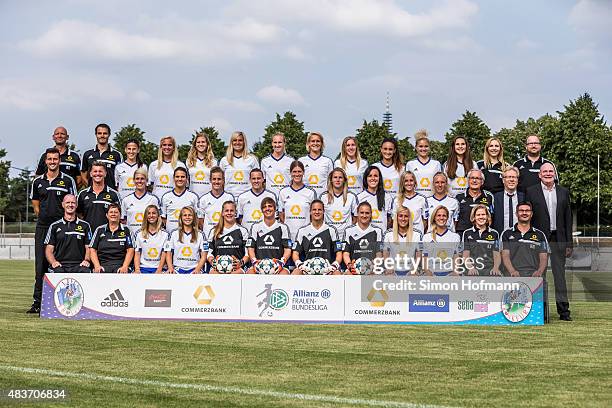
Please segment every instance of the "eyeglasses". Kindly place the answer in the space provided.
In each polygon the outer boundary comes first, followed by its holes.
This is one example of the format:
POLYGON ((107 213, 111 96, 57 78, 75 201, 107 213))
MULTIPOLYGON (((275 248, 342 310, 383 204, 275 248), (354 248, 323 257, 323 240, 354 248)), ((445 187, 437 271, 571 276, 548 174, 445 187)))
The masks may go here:
POLYGON ((508 179, 518 179, 518 177, 514 176, 503 176, 503 178, 508 179))
POLYGON ((542 143, 538 142, 528 142, 527 145, 539 145, 542 143))
POLYGON ((483 180, 482 178, 478 177, 469 177, 469 180, 483 180))

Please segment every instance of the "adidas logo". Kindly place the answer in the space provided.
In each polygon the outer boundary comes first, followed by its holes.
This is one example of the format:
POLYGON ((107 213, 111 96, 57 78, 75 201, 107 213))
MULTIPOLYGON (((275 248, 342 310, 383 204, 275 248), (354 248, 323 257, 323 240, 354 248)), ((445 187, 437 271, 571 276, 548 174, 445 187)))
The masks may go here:
POLYGON ((120 290, 116 289, 115 291, 111 293, 105 298, 101 301, 100 305, 103 307, 128 307, 128 302, 123 296, 120 290))

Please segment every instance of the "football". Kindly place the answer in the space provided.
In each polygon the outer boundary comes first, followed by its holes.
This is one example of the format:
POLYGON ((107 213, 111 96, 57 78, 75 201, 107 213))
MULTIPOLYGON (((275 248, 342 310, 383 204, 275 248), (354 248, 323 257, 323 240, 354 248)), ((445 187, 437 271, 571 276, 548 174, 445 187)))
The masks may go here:
POLYGON ((355 261, 354 268, 354 274, 361 275, 366 275, 372 273, 373 269, 373 263, 370 259, 363 257, 361 257, 355 261))
POLYGON ((313 275, 323 275, 327 274, 331 272, 332 268, 330 264, 326 259, 320 257, 317 257, 306 260, 303 264, 303 269, 306 274, 313 275))
POLYGON ((233 270, 233 260, 231 256, 227 255, 222 255, 217 258, 216 262, 216 266, 215 266, 217 271, 222 274, 227 274, 232 272, 233 270))
POLYGON ((258 274, 266 274, 264 275, 274 274, 278 273, 279 269, 279 265, 273 260, 268 258, 266 259, 262 259, 257 262, 255 266, 255 269, 258 274))

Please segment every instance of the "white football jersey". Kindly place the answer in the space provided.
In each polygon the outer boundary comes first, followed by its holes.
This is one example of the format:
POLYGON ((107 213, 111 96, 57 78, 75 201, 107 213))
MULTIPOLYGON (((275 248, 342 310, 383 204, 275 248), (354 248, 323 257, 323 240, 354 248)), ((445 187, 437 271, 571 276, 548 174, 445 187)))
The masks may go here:
POLYGON ((261 161, 261 170, 263 171, 266 182, 266 189, 269 190, 278 196, 282 188, 288 187, 291 181, 290 166, 295 159, 292 157, 285 154, 278 160, 271 155, 264 157, 261 161))
POLYGON ((348 187, 350 191, 357 195, 363 190, 363 176, 368 165, 367 160, 362 158, 358 167, 356 161, 351 162, 347 160, 345 169, 341 165, 340 159, 336 159, 334 163, 334 167, 343 168, 347 175, 348 181, 348 187))
POLYGON ((318 197, 327 189, 327 180, 330 173, 334 167, 333 161, 326 156, 322 155, 315 159, 311 158, 309 154, 300 158, 299 161, 302 162, 305 168, 304 175, 304 183, 309 187, 313 189, 318 197))
POLYGON ((445 276, 452 272, 452 268, 449 259, 458 254, 460 249, 460 236, 456 233, 448 230, 443 234, 436 234, 436 241, 434 242, 431 231, 423 236, 423 256, 428 257, 428 267, 436 276, 445 276))
POLYGON ((455 232, 455 226, 454 221, 458 215, 459 207, 458 201, 454 198, 446 194, 443 199, 439 200, 434 196, 432 196, 427 199, 428 207, 428 213, 430 217, 433 213, 434 209, 441 205, 447 208, 449 212, 448 227, 451 231, 455 232))
MULTIPOLYGON (((161 200, 162 195, 174 188, 174 182, 173 178, 174 174, 174 169, 170 162, 163 161, 161 168, 158 169, 157 165, 157 161, 153 161, 149 166, 148 182, 153 185, 152 194, 161 200)), ((186 168, 185 164, 180 161, 177 161, 176 166, 186 168)))
MULTIPOLYGON (((117 191, 121 200, 122 200, 127 196, 135 191, 134 177, 134 173, 138 168, 135 162, 132 166, 126 162, 120 162, 115 168, 115 182, 117 187, 117 191)), ((147 172, 147 165, 143 163, 140 168, 147 172)))
POLYGON ((423 163, 417 158, 406 163, 405 170, 410 171, 415 175, 417 183, 415 190, 418 193, 426 197, 433 195, 433 178, 436 173, 442 171, 440 162, 431 158, 425 163, 423 163))
POLYGON ((229 164, 226 157, 224 157, 220 160, 219 167, 224 170, 225 178, 225 190, 229 193, 236 197, 250 188, 249 178, 250 176, 250 171, 259 167, 258 159, 252 154, 245 158, 241 157, 234 157, 233 162, 233 166, 229 164))
POLYGON ((389 195, 385 193, 385 204, 383 209, 378 208, 377 199, 376 195, 371 193, 367 190, 363 190, 357 197, 358 204, 363 202, 367 202, 371 205, 372 209, 372 225, 378 227, 383 231, 387 231, 387 220, 390 215, 392 205, 392 201, 389 195))
POLYGON ((335 227, 341 240, 344 240, 344 233, 347 228, 353 224, 353 218, 356 214, 357 208, 357 196, 350 192, 348 192, 346 202, 344 202, 343 195, 337 196, 333 193, 332 202, 328 203, 328 192, 324 192, 321 196, 321 201, 323 201, 325 210, 325 221, 327 224, 335 227))
POLYGON ((210 171, 212 167, 217 166, 217 160, 213 158, 210 168, 205 165, 203 160, 197 159, 194 167, 189 167, 189 189, 200 197, 205 194, 211 190, 210 177, 210 171))
POLYGON ((149 233, 146 239, 143 236, 142 230, 136 234, 135 243, 135 251, 140 252, 140 267, 145 268, 157 268, 161 260, 169 238, 168 232, 161 230, 154 234, 149 233))
POLYGON ((399 171, 393 165, 387 166, 382 163, 382 162, 378 162, 373 165, 379 168, 383 179, 383 184, 386 195, 390 197, 390 199, 397 195, 398 188, 399 184, 399 180, 401 175, 399 171))
POLYGON ((157 197, 148 192, 140 197, 137 197, 134 192, 121 200, 121 212, 124 220, 126 220, 126 224, 132 235, 134 237, 141 228, 145 215, 145 210, 147 206, 154 205, 160 208, 160 203, 157 197))
POLYGON ((203 226, 204 235, 208 236, 210 230, 213 229, 220 219, 222 207, 223 203, 227 201, 235 201, 233 195, 225 191, 219 196, 217 197, 213 195, 212 191, 211 191, 201 196, 198 202, 199 216, 204 219, 203 226))
MULTIPOLYGON (((468 184, 467 181, 467 175, 463 163, 457 163, 456 177, 452 179, 449 176, 449 184, 450 188, 449 193, 452 197, 456 197, 459 193, 465 193, 468 184)), ((447 168, 447 161, 443 167, 443 171, 448 177, 447 168)), ((477 163, 473 161, 473 168, 477 170, 477 163)))
POLYGON ((259 194, 255 194, 251 188, 238 197, 237 202, 237 216, 242 219, 241 225, 245 227, 249 232, 253 224, 263 220, 263 215, 261 209, 261 203, 264 198, 268 197, 272 198, 276 203, 277 200, 276 195, 268 190, 262 190, 259 194))
POLYGON ((204 249, 204 235, 199 231, 196 242, 191 243, 191 238, 192 234, 183 233, 183 243, 179 239, 179 231, 176 230, 171 233, 170 238, 167 242, 165 250, 167 252, 172 252, 172 258, 174 269, 192 269, 196 267, 201 258, 201 251, 205 252, 204 249))
POLYGON ((316 198, 316 194, 314 190, 304 185, 299 190, 294 190, 292 186, 286 187, 281 190, 278 203, 278 211, 284 213, 284 222, 288 227, 291 235, 291 239, 294 241, 297 235, 298 229, 310 223, 310 203, 316 198))
POLYGON ((178 196, 175 191, 171 190, 163 195, 161 201, 161 216, 166 219, 166 231, 170 233, 178 228, 178 223, 180 216, 181 209, 184 207, 192 207, 196 212, 196 217, 198 213, 198 196, 194 193, 192 191, 186 190, 178 196))
MULTIPOLYGON (((424 228, 423 219, 428 220, 429 216, 429 212, 428 199, 417 193, 412 198, 405 197, 401 205, 409 209, 411 213, 413 225, 413 228, 417 230, 422 234, 424 233, 424 228)), ((396 214, 399 204, 398 196, 393 199, 392 206, 392 218, 396 214)))

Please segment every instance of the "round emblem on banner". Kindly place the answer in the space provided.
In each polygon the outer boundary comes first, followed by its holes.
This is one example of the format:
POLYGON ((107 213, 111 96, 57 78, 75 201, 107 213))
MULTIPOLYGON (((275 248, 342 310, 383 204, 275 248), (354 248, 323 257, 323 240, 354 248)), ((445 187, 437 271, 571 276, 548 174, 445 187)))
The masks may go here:
POLYGON ((77 280, 71 278, 67 278, 61 280, 57 285, 54 292, 54 302, 56 307, 60 314, 67 317, 72 317, 79 313, 83 305, 84 299, 83 288, 77 280))
POLYGON ((269 301, 269 305, 272 309, 276 310, 280 310, 287 306, 289 299, 287 292, 282 289, 276 289, 271 292, 269 301))
POLYGON ((524 320, 530 313, 532 306, 532 292, 528 285, 522 282, 519 282, 519 289, 508 291, 503 294, 501 304, 502 313, 507 320, 516 323, 524 320))

